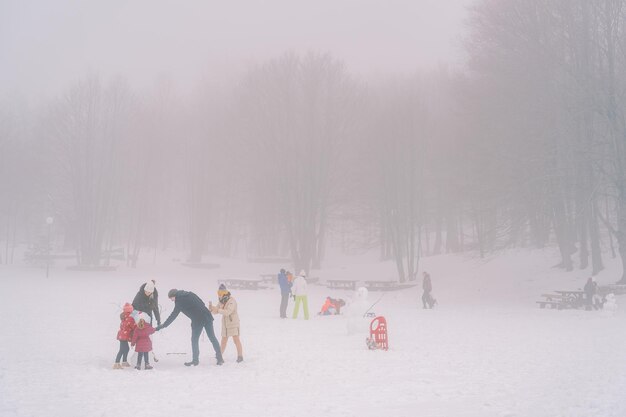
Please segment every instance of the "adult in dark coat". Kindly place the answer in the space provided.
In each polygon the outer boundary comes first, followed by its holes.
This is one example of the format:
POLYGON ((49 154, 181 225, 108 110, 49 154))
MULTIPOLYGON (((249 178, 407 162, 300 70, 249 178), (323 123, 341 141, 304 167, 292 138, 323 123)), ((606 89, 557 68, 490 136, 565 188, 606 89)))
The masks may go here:
POLYGON ((288 281, 285 269, 281 269, 278 275, 278 282, 280 287, 281 293, 280 316, 282 318, 287 318, 286 311, 288 303, 289 295, 290 297, 291 291, 292 283, 288 281))
POLYGON ((157 331, 169 326, 177 317, 181 312, 191 319, 192 339, 192 362, 185 362, 185 366, 196 366, 199 362, 199 339, 204 327, 215 351, 217 360, 217 365, 222 365, 224 362, 222 357, 220 345, 214 333, 213 322, 214 319, 211 313, 204 303, 195 293, 182 290, 172 289, 168 293, 168 297, 175 302, 175 308, 163 324, 156 328, 157 331))
POLYGON ((161 324, 158 301, 158 292, 155 286, 155 280, 150 280, 141 286, 132 303, 134 310, 146 313, 150 318, 150 324, 152 323, 153 313, 158 326, 161 324))
POLYGON ((590 310, 593 308, 597 308, 593 303, 593 299, 595 294, 597 290, 597 286, 592 277, 589 277, 584 287, 585 296, 586 299, 587 309, 590 310))
POLYGON ((436 301, 431 295, 432 291, 432 284, 430 276, 427 272, 423 272, 423 291, 422 300, 424 309, 430 308, 432 309, 436 301))

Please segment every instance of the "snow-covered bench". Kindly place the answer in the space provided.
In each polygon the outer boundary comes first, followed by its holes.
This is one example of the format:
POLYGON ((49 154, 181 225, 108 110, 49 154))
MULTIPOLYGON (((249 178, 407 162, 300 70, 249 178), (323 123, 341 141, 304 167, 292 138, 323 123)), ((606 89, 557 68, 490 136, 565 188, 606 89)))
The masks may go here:
POLYGON ((355 290, 356 288, 356 283, 359 281, 353 280, 327 280, 327 286, 328 288, 336 290, 340 289, 349 290, 355 290))
POLYGON ((401 283, 397 281, 366 281, 365 284, 366 288, 371 291, 389 291, 400 290, 413 287, 418 284, 415 282, 405 283, 401 283))
POLYGON ((218 284, 224 284, 228 289, 251 290, 256 290, 269 288, 263 285, 263 280, 259 279, 222 279, 218 280, 218 284))
POLYGON ((542 301, 536 301, 536 303, 538 303, 540 308, 544 308, 547 306, 551 306, 549 307, 553 309, 555 308, 560 310, 561 309, 566 308, 565 304, 563 302, 555 300, 544 300, 542 301))

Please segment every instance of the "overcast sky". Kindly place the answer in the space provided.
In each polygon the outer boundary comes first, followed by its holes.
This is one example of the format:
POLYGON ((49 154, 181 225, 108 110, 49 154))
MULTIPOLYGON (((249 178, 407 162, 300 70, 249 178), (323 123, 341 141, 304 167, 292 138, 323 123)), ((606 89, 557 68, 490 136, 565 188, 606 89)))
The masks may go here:
POLYGON ((74 0, 0 0, 0 91, 21 91, 30 96, 46 96, 57 93, 73 81, 92 72, 105 77, 122 74, 138 87, 150 85, 157 77, 168 76, 181 86, 189 85, 200 77, 218 76, 280 54, 287 50, 331 52, 335 57, 344 60, 349 70, 358 74, 409 72, 419 68, 432 68, 441 63, 452 63, 460 59, 459 39, 462 33, 466 7, 473 0, 222 0, 74 0))

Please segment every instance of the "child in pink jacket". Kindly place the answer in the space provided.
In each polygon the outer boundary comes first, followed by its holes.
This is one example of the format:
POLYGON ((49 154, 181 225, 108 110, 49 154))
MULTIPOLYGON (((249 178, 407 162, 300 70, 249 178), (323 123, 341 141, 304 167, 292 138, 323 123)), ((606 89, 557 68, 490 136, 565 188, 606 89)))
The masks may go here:
POLYGON ((152 343, 150 337, 156 330, 148 323, 146 321, 144 317, 140 317, 136 328, 133 333, 131 346, 135 346, 135 350, 138 354, 137 365, 134 369, 140 370, 142 358, 143 356, 145 363, 145 369, 148 370, 153 369, 149 362, 149 352, 152 351, 152 343))

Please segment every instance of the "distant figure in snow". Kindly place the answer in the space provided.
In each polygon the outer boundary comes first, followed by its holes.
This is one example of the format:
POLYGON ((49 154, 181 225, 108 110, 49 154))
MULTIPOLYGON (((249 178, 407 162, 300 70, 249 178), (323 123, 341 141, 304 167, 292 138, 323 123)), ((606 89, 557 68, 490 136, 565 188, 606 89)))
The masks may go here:
POLYGON ((325 302, 320 310, 319 315, 336 315, 340 314, 341 308, 343 306, 345 306, 345 301, 342 299, 334 299, 327 295, 325 302))
POLYGON ((592 277, 589 277, 584 287, 585 299, 587 308, 585 309, 590 310, 593 308, 597 309, 598 307, 594 305, 593 299, 597 291, 597 284, 594 282, 592 277))
POLYGON ((143 357, 145 361, 144 369, 148 370, 153 369, 149 362, 149 352, 152 351, 152 343, 150 337, 156 330, 147 322, 148 316, 141 314, 136 328, 133 333, 131 346, 135 346, 135 350, 138 354, 137 365, 134 369, 140 370, 142 358, 143 357))
POLYGON ((280 314, 280 318, 287 318, 287 309, 289 296, 291 295, 292 282, 288 280, 287 274, 285 269, 281 269, 278 275, 278 283, 280 287, 281 295, 280 314))
POLYGON ((423 273, 423 291, 422 300, 424 309, 433 308, 437 301, 432 296, 432 284, 430 276, 425 270, 423 273))
POLYGON ((146 313, 150 319, 150 324, 152 324, 153 314, 158 326, 161 324, 158 301, 158 292, 155 286, 155 280, 149 280, 141 286, 132 303, 133 307, 136 311, 146 313))
POLYGON ((295 305, 292 319, 296 319, 298 315, 300 305, 302 302, 303 306, 304 316, 305 320, 309 320, 309 315, 307 293, 307 288, 306 275, 303 269, 295 279, 293 284, 292 291, 295 297, 295 305))
POLYGON ((169 326, 177 317, 181 312, 191 319, 192 341, 192 362, 184 362, 185 366, 197 366, 199 363, 199 339, 203 329, 205 330, 211 342, 216 354, 217 365, 221 365, 224 363, 221 352, 221 349, 214 333, 213 322, 214 319, 211 313, 204 303, 195 293, 182 290, 172 289, 168 292, 168 297, 175 303, 175 307, 170 315, 162 325, 157 327, 156 332, 169 326))
POLYGON ((229 337, 232 337, 237 349, 237 362, 239 363, 243 361, 242 346, 240 339, 240 321, 237 309, 237 303, 226 288, 224 284, 220 284, 218 291, 219 302, 219 306, 211 306, 211 312, 214 314, 222 314, 221 346, 221 353, 224 353, 227 343, 229 337))
POLYGON ((133 307, 130 303, 126 303, 120 316, 120 328, 117 334, 117 339, 120 344, 119 350, 112 369, 122 369, 122 367, 131 367, 127 360, 129 351, 129 341, 131 341, 136 325, 135 321, 131 314, 133 311, 133 307), (120 360, 124 361, 120 364, 120 360))

